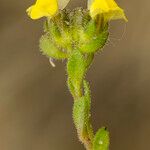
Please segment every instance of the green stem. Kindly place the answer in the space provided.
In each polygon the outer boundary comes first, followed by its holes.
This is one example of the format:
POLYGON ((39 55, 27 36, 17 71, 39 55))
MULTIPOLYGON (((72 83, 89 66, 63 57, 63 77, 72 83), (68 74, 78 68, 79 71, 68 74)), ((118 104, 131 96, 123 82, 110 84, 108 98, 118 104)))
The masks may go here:
MULTIPOLYGON (((89 117, 87 121, 86 118, 83 122, 83 128, 78 128, 77 126, 77 132, 80 140, 84 145, 87 150, 92 150, 92 146, 93 132, 92 126, 90 120, 90 119, 89 117)), ((79 95, 78 95, 79 97, 75 99, 73 100, 75 101, 83 100, 81 101, 85 100, 80 98, 82 97, 79 95)), ((89 109, 87 113, 86 111, 87 114, 84 115, 89 115, 90 118, 90 111, 89 109)), ((78 92, 81 93, 81 92, 82 91, 78 92)), ((84 97, 84 95, 81 96, 84 97)), ((84 109, 86 109, 85 107, 84 109)), ((75 120, 74 121, 75 123, 75 120)))
POLYGON ((91 114, 90 113, 91 104, 91 100, 89 84, 84 80, 87 70, 92 62, 94 55, 95 54, 92 54, 84 55, 77 50, 70 56, 67 66, 68 76, 68 86, 71 93, 74 99, 73 115, 73 119, 76 127, 79 139, 84 145, 86 149, 87 150, 92 150, 93 144, 92 146, 94 136, 90 118, 91 114))

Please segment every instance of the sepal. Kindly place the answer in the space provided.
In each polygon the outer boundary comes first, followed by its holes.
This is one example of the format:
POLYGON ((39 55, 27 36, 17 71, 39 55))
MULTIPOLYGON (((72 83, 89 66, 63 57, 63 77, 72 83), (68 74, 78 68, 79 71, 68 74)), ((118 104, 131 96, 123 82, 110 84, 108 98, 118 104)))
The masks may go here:
POLYGON ((56 59, 66 59, 68 57, 67 53, 65 53, 55 45, 53 43, 49 38, 47 35, 45 35, 41 37, 40 42, 40 49, 44 56, 45 54, 48 58, 49 57, 56 59))

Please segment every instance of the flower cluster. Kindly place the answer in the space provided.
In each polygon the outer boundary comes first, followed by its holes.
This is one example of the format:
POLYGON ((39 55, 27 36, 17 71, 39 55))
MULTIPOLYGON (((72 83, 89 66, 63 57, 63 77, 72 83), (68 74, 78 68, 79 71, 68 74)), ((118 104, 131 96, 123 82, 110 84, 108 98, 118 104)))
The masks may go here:
POLYGON ((102 48, 105 44, 108 38, 108 23, 110 20, 121 19, 127 20, 123 10, 116 4, 114 0, 88 0, 88 5, 87 9, 78 8, 71 11, 63 9, 66 7, 70 0, 37 0, 35 4, 28 8, 27 11, 28 15, 33 19, 38 19, 42 17, 47 17, 47 21, 45 27, 46 34, 41 38, 40 43, 40 48, 43 53, 50 58, 59 59, 64 59, 68 57, 74 49, 78 49, 83 53, 94 53, 98 50, 102 48))
MULTIPOLYGON (((92 18, 95 18, 98 14, 103 15, 105 19, 109 21, 110 20, 123 19, 127 21, 127 19, 125 16, 123 9, 122 9, 118 6, 114 0, 88 0, 88 9, 90 10, 90 14, 92 18)), ((28 8, 27 11, 29 15, 32 19, 38 19, 45 16, 45 17, 49 17, 51 18, 57 14, 59 10, 60 9, 64 9, 69 2, 69 0, 37 0, 35 4, 28 8)))

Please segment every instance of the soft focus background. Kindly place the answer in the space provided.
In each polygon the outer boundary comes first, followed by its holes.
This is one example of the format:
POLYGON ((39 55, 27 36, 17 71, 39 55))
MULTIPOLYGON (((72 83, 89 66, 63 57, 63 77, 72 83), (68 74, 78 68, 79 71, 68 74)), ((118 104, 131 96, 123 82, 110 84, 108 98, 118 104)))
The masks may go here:
MULTIPOLYGON (((72 106, 73 100, 66 86, 66 81, 65 62, 56 62, 57 67, 53 69, 50 65, 48 59, 40 54, 38 44, 39 39, 42 34, 43 19, 35 21, 30 20, 25 13, 26 8, 35 1, 27 0, 22 1, 18 0, 0 0, 0 150, 84 150, 83 146, 78 141, 76 131, 72 122, 72 106)), ((122 0, 116 1, 125 9, 129 21, 126 25, 123 21, 116 21, 111 23, 111 33, 108 44, 102 54, 97 54, 87 77, 91 84, 92 96, 92 119, 95 130, 102 126, 107 126, 111 133, 111 143, 110 150, 141 150, 150 149, 150 19, 150 0, 131 0, 133 1, 122 0)), ((86 0, 72 0, 68 7, 72 8, 76 6, 85 6, 86 0)))

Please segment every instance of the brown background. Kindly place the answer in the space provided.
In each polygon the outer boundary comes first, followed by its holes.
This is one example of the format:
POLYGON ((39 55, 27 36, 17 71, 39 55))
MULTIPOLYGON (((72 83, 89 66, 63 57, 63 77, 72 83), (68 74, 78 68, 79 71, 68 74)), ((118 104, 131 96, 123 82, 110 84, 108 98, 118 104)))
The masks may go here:
MULTIPOLYGON (((46 57, 42 56, 39 51, 38 41, 42 33, 43 20, 33 21, 28 18, 25 12, 26 8, 32 4, 34 0, 0 0, 0 150, 84 150, 83 146, 78 141, 76 135, 76 131, 72 122, 72 98, 68 91, 66 84, 65 62, 56 62, 57 68, 51 67, 46 57)), ((150 149, 150 4, 149 0, 118 0, 119 3, 126 11, 129 21, 126 25, 123 21, 118 21, 111 23, 111 33, 108 44, 102 54, 97 54, 87 77, 91 81, 92 97, 92 118, 95 130, 104 125, 108 127, 111 133, 111 150, 146 150, 150 149)), ((85 1, 79 1, 75 0, 70 3, 69 7, 85 5, 85 1)))

